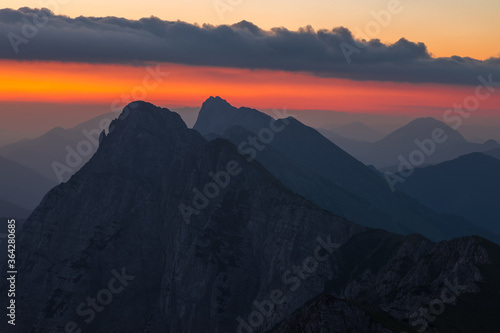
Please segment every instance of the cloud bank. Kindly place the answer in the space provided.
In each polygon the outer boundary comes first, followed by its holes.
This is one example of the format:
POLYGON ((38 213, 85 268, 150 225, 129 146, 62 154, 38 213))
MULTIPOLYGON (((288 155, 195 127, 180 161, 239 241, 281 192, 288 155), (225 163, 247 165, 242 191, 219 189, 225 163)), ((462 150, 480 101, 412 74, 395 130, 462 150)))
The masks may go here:
POLYGON ((435 83, 476 85, 478 76, 491 74, 500 81, 500 58, 493 58, 483 61, 463 57, 435 58, 430 55, 425 44, 411 42, 403 38, 393 44, 384 44, 376 39, 365 41, 356 40, 348 29, 341 27, 330 30, 314 31, 310 26, 294 32, 281 27, 266 31, 249 22, 244 21, 230 26, 194 25, 179 21, 164 21, 154 17, 135 20, 113 17, 81 17, 73 18, 55 15, 47 10, 20 8, 19 10, 5 9, 0 10, 0 59, 126 64, 140 64, 148 62, 166 62, 190 65, 277 70, 309 73, 316 76, 363 80, 422 83, 435 83))

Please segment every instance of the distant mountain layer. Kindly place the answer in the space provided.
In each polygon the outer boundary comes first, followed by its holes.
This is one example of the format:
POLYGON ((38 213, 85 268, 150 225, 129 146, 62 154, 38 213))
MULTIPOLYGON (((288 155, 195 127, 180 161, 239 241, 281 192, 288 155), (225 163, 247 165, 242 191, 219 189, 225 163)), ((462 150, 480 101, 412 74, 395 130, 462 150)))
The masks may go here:
POLYGON ((97 149, 99 135, 117 115, 110 113, 95 118, 70 129, 56 128, 35 139, 27 140, 0 147, 0 155, 30 168, 55 182, 67 181, 71 175, 82 167, 87 162, 97 149))
POLYGON ((324 135, 336 144, 337 139, 340 145, 344 147, 346 151, 367 165, 373 165, 378 168, 396 170, 400 166, 404 169, 410 167, 421 167, 422 165, 435 164, 450 160, 469 153, 486 151, 500 147, 497 142, 490 140, 482 144, 468 142, 460 133, 444 123, 433 118, 418 118, 391 133, 382 139, 373 143, 346 143, 345 139, 324 135))
MULTIPOLYGON (((6 201, 11 204, 4 204, 1 208, 8 209, 4 212, 17 212, 24 215, 21 211, 11 206, 16 205, 23 210, 30 211, 34 209, 40 202, 43 197, 56 183, 44 177, 31 169, 13 161, 0 157, 0 199, 6 201)), ((1 210, 0 215, 9 215, 2 212, 1 210)))
POLYGON ((341 126, 336 127, 332 127, 326 128, 330 131, 345 138, 352 139, 358 141, 373 142, 382 139, 384 136, 384 134, 368 126, 361 122, 357 121, 341 126))
MULTIPOLYGON (((498 329, 498 317, 490 314, 500 306, 497 284, 500 270, 500 247, 476 236, 435 244, 419 235, 401 236, 378 230, 366 229, 322 209, 286 188, 257 162, 250 162, 229 141, 218 139, 208 142, 197 132, 188 129, 177 114, 139 101, 113 123, 109 135, 103 136, 98 150, 86 165, 67 182, 59 185, 49 192, 27 221, 18 244, 17 260, 19 273, 16 283, 17 332, 58 332, 69 327, 74 331, 111 332, 189 333, 267 331, 278 325, 297 322, 315 333, 323 326, 331 331, 370 332, 369 326, 382 333, 388 327, 415 328, 414 316, 436 298, 444 298, 447 303, 440 316, 444 318, 455 309, 473 314, 483 333, 498 329), (347 318, 335 324, 335 318, 347 318)), ((467 316, 454 316, 452 324, 463 328, 471 319, 467 316)), ((4 319, 0 324, 0 332, 12 332, 12 327, 4 319)), ((9 281, 1 279, 0 286, 4 291, 9 281)), ((0 298, 0 304, 6 308, 7 298, 0 298)))
POLYGON ((305 197, 321 207, 365 226, 380 228, 403 234, 418 232, 434 240, 448 239, 459 236, 476 234, 488 237, 498 242, 498 236, 459 217, 439 215, 403 193, 392 192, 384 178, 328 140, 315 130, 290 117, 275 122, 271 117, 256 110, 243 107, 236 108, 220 98, 210 98, 203 105, 194 128, 209 138, 222 137, 228 139, 238 147, 242 153, 247 154, 265 167, 291 190, 305 197))
MULTIPOLYGON (((102 131, 107 130, 111 121, 118 117, 119 113, 107 113, 91 119, 72 128, 66 129, 59 127, 53 129, 38 138, 18 142, 0 147, 0 155, 30 168, 44 176, 58 183, 66 181, 88 161, 93 155, 97 149, 99 136, 102 131)), ((194 124, 198 113, 199 108, 183 108, 178 111, 184 116, 187 122, 194 124)))
POLYGON ((460 215, 475 223, 496 233, 500 233, 500 217, 499 213, 500 195, 500 160, 480 153, 472 153, 451 161, 444 162, 438 165, 415 169, 412 175, 403 179, 405 181, 397 184, 397 188, 412 196, 429 207, 439 212, 460 215))
MULTIPOLYGON (((12 203, 5 200, 0 200, 0 216, 6 218, 22 219, 26 219, 29 215, 32 212, 12 203)), ((41 197, 40 200, 41 202, 41 197)))
POLYGON ((491 156, 500 160, 500 148, 498 148, 496 149, 489 150, 482 152, 485 154, 491 156))

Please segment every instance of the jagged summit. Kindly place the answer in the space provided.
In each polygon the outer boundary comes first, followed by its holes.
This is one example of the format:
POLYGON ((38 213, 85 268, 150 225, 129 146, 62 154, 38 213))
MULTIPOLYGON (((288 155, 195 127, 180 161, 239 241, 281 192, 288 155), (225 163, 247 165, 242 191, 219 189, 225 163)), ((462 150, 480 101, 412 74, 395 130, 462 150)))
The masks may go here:
POLYGON ((247 124, 252 130, 260 130, 264 124, 268 125, 272 117, 253 109, 244 107, 236 108, 220 97, 209 97, 203 104, 196 122, 193 128, 200 132, 203 135, 211 133, 222 134, 228 128, 243 122, 247 124))
POLYGON ((141 101, 136 101, 129 104, 124 108, 119 117, 111 122, 109 128, 109 134, 102 133, 99 139, 100 145, 111 138, 122 145, 126 142, 129 146, 132 141, 143 140, 150 141, 150 136, 164 138, 165 143, 172 141, 166 137, 185 137, 184 133, 190 131, 180 116, 166 108, 159 107, 147 102, 141 101))
POLYGON ((169 110, 169 109, 156 106, 148 102, 140 101, 135 101, 128 104, 123 110, 117 119, 115 125, 125 124, 130 122, 140 126, 146 126, 149 128, 155 128, 157 125, 162 126, 172 127, 187 128, 181 117, 176 113, 169 110))
POLYGON ((211 96, 202 104, 205 106, 231 106, 226 100, 218 96, 211 96))

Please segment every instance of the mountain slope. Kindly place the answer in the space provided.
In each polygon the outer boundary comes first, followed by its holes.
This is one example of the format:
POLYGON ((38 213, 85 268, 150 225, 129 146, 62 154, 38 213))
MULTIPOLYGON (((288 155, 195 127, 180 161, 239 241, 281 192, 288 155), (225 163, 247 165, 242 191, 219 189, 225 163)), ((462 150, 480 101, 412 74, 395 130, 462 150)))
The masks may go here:
POLYGON ((99 133, 105 128, 107 128, 111 120, 116 118, 117 114, 109 113, 92 119, 73 128, 69 129, 65 129, 57 127, 37 138, 23 141, 0 147, 0 155, 32 169, 49 179, 55 182, 67 181, 71 175, 82 167, 87 162, 97 149, 99 133))
POLYGON ((26 219, 29 215, 31 213, 30 211, 12 203, 5 200, 0 199, 0 217, 8 218, 8 217, 16 219, 26 219))
MULTIPOLYGON (((340 243, 361 228, 319 209, 307 201, 289 192, 261 166, 246 163, 230 143, 223 141, 206 142, 196 131, 187 129, 178 115, 140 102, 140 107, 113 123, 115 130, 104 138, 98 152, 73 178, 53 189, 31 216, 26 225, 20 243, 19 264, 24 273, 18 282, 18 299, 26 314, 17 329, 30 331, 33 326, 45 332, 71 320, 94 332, 120 331, 127 332, 140 332, 149 324, 153 332, 206 332, 207 327, 235 327, 237 314, 244 313, 252 306, 252 299, 268 292, 268 282, 280 280, 282 266, 305 248, 315 248, 318 236, 340 243), (89 294, 95 294, 110 280, 112 269, 120 271, 121 267, 136 277, 135 286, 148 286, 127 289, 106 313, 99 314, 98 318, 87 325, 75 311, 81 301, 85 301, 89 294), (213 181, 209 174, 223 172, 232 161, 237 161, 242 169, 240 177, 232 177, 229 185, 198 215, 192 215, 188 224, 179 210, 179 204, 193 206, 194 188, 201 188, 213 181), (276 271, 261 282, 256 277, 267 271, 276 271), (123 316, 134 318, 133 322, 122 322, 123 316), (206 281, 198 281, 200 276, 206 276, 206 281), (33 281, 43 281, 44 288, 33 281), (234 296, 242 294, 244 299, 234 296)), ((288 306, 296 306, 307 298, 305 294, 288 306)))
POLYGON ((352 139, 347 138, 340 135, 330 130, 318 128, 316 130, 322 135, 333 143, 340 148, 348 153, 352 151, 357 151, 367 146, 368 142, 359 141, 352 139))
POLYGON ((402 193, 393 193, 384 179, 314 130, 291 117, 274 122, 273 118, 254 109, 233 107, 223 99, 210 97, 203 105, 194 128, 208 137, 224 137, 232 141, 244 153, 248 154, 268 169, 290 189, 338 215, 351 218, 356 222, 366 226, 383 228, 390 231, 405 234, 417 232, 435 240, 449 239, 457 236, 477 234, 497 240, 497 236, 470 223, 462 218, 439 215, 402 193), (336 209, 334 204, 325 203, 326 199, 343 197, 347 191, 350 202, 357 202, 357 205, 341 204, 342 210, 336 209), (256 134, 242 138, 242 132, 231 128, 238 126, 256 134), (280 153, 266 153, 267 148, 280 153), (329 193, 328 198, 322 197, 321 193, 329 193), (283 165, 283 158, 287 159, 287 165, 283 165), (281 129, 273 132, 271 128, 281 129), (317 181, 324 178, 327 182, 317 181), (301 169, 300 174, 294 171, 301 169), (329 184, 335 184, 334 189, 329 184))
POLYGON ((482 152, 485 154, 493 157, 499 160, 500 160, 500 148, 495 149, 489 150, 482 152))
MULTIPOLYGON (((112 120, 118 117, 118 113, 106 113, 68 129, 57 127, 39 137, 32 139, 19 142, 0 147, 0 155, 17 162, 34 170, 44 176, 58 183, 67 180, 86 163, 97 150, 99 134, 108 127, 112 120)), ((194 124, 199 108, 184 108, 177 110, 190 124, 194 124)))
MULTIPOLYGON (((352 299, 366 303, 402 323, 406 316, 439 294, 445 279, 463 284, 462 292, 479 295, 493 284, 481 267, 500 271, 500 259, 492 255, 500 248, 483 239, 472 237, 436 244, 420 236, 400 236, 377 230, 367 230, 321 209, 287 189, 258 163, 250 163, 226 140, 205 141, 196 131, 188 130, 178 115, 142 102, 136 102, 137 107, 124 111, 107 137, 103 136, 98 150, 88 163, 68 181, 51 190, 27 221, 19 243, 16 304, 19 315, 15 327, 18 332, 58 332, 67 329, 97 332, 203 333, 210 332, 243 331, 250 321, 256 331, 267 331, 317 296, 326 293, 340 299, 352 299), (197 206, 199 211, 187 218, 178 210, 183 204, 197 206), (209 194, 209 202, 192 202, 197 189, 209 194), (270 308, 268 299, 276 301, 270 308)), ((0 325, 1 332, 12 332, 12 327, 3 320, 0 325)), ((499 306, 499 297, 490 299, 493 306, 499 306)), ((458 317, 456 322, 459 326, 466 318, 458 317)), ((3 289, 8 282, 4 279, 0 283, 3 289)))
POLYGON ((415 198, 426 205, 439 212, 460 215, 475 223, 496 233, 500 233, 500 221, 498 213, 498 205, 500 201, 500 161, 490 156, 479 153, 472 153, 451 161, 444 162, 438 165, 415 169, 414 173, 403 182, 398 184, 397 188, 415 198))
MULTIPOLYGON (((306 167, 299 164, 270 145, 258 153, 257 160, 260 162, 276 177, 286 186, 293 191, 312 201, 317 205, 349 220, 358 222, 369 227, 383 227, 388 228, 395 227, 391 224, 392 220, 390 215, 385 214, 376 208, 367 201, 343 189, 324 177, 318 175, 306 167)), ((236 144, 243 142, 255 134, 242 127, 236 125, 226 130, 222 136, 216 135, 208 135, 207 138, 214 139, 218 137, 227 139, 236 144)))
POLYGON ((326 128, 330 131, 345 138, 352 139, 357 141, 368 142, 373 142, 382 139, 384 135, 380 132, 370 127, 359 121, 357 121, 338 127, 334 127, 326 128))
POLYGON ((56 183, 46 178, 25 166, 0 156, 0 197, 13 204, 21 207, 26 210, 32 210, 38 205, 43 197, 56 183))
POLYGON ((367 165, 374 165, 378 168, 387 168, 385 167, 397 168, 401 163, 401 158, 407 161, 412 161, 414 167, 417 167, 428 164, 434 164, 453 159, 466 154, 474 152, 479 152, 499 147, 498 143, 492 140, 481 144, 468 142, 460 133, 441 121, 428 117, 430 118, 419 118, 396 130, 377 142, 363 146, 354 147, 350 152, 354 156, 367 165))

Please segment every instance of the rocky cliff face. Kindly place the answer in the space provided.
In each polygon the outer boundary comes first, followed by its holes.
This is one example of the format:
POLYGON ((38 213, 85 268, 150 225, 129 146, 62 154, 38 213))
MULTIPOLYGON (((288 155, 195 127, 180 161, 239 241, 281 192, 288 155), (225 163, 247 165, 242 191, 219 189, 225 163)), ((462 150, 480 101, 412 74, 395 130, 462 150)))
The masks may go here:
MULTIPOLYGON (((258 163, 248 163, 229 142, 222 140, 207 141, 196 131, 187 129, 178 115, 144 102, 136 102, 126 108, 120 117, 111 124, 109 135, 102 135, 99 149, 89 162, 67 182, 51 190, 27 221, 18 244, 17 319, 15 330, 4 322, 0 323, 1 332, 204 332, 265 332, 278 325, 319 295, 338 298, 337 307, 343 309, 347 299, 367 304, 402 325, 409 314, 438 295, 446 279, 454 281, 455 276, 471 295, 480 295, 492 285, 492 277, 484 272, 500 271, 500 260, 492 255, 499 249, 485 240, 473 238, 435 244, 419 236, 397 236, 386 232, 366 229, 323 210, 287 189, 258 163)), ((362 326, 347 321, 346 327, 386 329, 383 325, 368 318, 364 307, 352 310, 341 310, 362 326)), ((497 307, 500 298, 492 299, 489 304, 497 307)))

